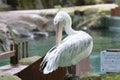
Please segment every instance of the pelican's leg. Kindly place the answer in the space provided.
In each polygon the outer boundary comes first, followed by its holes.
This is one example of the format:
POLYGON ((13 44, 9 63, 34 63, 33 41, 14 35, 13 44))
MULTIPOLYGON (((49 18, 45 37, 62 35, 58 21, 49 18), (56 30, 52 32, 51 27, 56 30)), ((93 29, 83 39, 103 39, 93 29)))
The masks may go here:
POLYGON ((75 76, 75 69, 74 65, 71 66, 72 76, 75 76))
POLYGON ((65 76, 69 76, 70 74, 67 66, 66 68, 66 72, 65 76))
POLYGON ((68 67, 66 67, 66 76, 75 76, 75 68, 73 64, 70 68, 71 68, 71 70, 72 74, 69 73, 68 67))

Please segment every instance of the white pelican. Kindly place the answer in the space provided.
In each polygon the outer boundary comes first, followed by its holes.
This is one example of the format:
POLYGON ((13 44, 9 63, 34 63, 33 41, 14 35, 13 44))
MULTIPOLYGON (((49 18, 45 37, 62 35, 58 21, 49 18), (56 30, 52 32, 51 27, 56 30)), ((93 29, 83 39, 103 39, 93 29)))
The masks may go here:
POLYGON ((76 31, 71 28, 72 22, 71 18, 68 13, 67 13, 63 11, 59 11, 55 17, 54 19, 54 23, 56 30, 56 46, 55 46, 48 51, 42 62, 40 66, 42 71, 43 71, 44 74, 47 74, 54 71, 55 70, 59 67, 65 67, 69 66, 74 65, 80 61, 81 60, 89 56, 92 50, 93 46, 93 41, 91 36, 87 33, 83 31, 76 31), (66 34, 68 35, 63 41, 62 38, 62 31, 64 27, 66 34), (65 26, 60 26, 60 23, 64 23, 65 26))

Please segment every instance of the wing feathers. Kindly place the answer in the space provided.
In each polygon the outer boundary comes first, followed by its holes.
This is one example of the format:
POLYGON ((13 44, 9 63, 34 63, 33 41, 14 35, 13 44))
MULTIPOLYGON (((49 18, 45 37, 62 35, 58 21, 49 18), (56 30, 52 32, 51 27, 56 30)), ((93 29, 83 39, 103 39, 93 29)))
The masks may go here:
POLYGON ((55 48, 50 49, 53 51, 49 51, 48 51, 47 55, 45 57, 42 62, 40 66, 42 71, 43 71, 44 74, 47 74, 57 69, 58 67, 58 62, 59 56, 57 54, 57 49, 55 48), (53 49, 54 49, 55 50, 53 50, 53 49))

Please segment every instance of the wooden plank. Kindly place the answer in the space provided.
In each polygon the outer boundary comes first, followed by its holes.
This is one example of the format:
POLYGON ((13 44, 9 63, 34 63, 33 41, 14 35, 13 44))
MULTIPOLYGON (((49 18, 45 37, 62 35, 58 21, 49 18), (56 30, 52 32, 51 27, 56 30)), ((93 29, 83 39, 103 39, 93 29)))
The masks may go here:
POLYGON ((27 67, 29 65, 23 65, 19 64, 15 65, 12 65, 8 64, 10 65, 1 66, 0 68, 0 72, 10 75, 13 75, 19 72, 27 67))
POLYGON ((25 44, 26 52, 26 57, 30 56, 28 54, 28 41, 25 42, 26 46, 25 44))
POLYGON ((6 52, 0 54, 0 59, 9 58, 15 55, 15 50, 6 52))
POLYGON ((25 42, 22 42, 22 58, 25 58, 25 42))

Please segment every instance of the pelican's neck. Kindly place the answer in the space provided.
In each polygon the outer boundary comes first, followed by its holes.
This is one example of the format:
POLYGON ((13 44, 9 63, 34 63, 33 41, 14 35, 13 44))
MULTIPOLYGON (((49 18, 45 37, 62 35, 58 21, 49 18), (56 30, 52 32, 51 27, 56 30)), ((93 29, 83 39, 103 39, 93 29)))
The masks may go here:
POLYGON ((71 25, 72 27, 72 21, 70 16, 68 15, 67 14, 64 18, 65 22, 65 28, 64 26, 66 34, 71 35, 75 34, 79 31, 77 31, 73 29, 72 29, 71 25))

